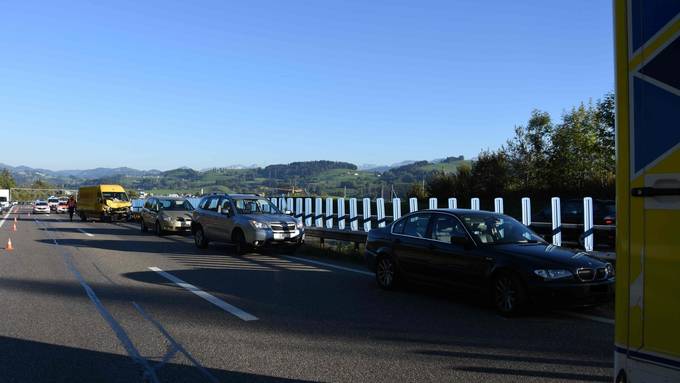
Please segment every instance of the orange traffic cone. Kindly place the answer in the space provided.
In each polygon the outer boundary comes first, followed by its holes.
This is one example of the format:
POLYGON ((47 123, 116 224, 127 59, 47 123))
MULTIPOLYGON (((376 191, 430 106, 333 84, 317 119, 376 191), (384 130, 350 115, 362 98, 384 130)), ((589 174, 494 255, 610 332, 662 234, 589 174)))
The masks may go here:
POLYGON ((13 251, 14 249, 12 243, 11 238, 8 238, 6 249, 8 251, 13 251))
POLYGON ((13 225, 12 231, 15 232, 17 231, 17 227, 15 222, 13 225))
POLYGON ((16 224, 17 220, 17 216, 14 217, 14 221, 16 224))

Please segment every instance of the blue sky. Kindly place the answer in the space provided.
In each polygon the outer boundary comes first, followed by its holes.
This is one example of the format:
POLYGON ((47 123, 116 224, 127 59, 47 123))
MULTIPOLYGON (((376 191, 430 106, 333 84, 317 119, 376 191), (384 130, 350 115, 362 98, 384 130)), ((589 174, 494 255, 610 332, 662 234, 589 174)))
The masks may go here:
POLYGON ((384 164, 410 159, 432 159, 452 155, 476 156, 480 149, 500 147, 512 134, 513 125, 525 123, 534 107, 548 111, 557 119, 565 109, 614 89, 612 13, 610 1, 397 1, 359 0, 220 1, 4 2, 0 8, 0 163, 58 169, 127 166, 144 169, 201 168, 234 164, 263 164, 322 159, 384 164))

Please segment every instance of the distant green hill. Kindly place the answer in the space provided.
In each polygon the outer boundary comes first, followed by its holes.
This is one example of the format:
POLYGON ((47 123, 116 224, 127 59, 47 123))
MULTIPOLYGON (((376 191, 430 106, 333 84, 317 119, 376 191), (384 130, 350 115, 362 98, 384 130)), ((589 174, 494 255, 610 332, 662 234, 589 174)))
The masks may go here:
POLYGON ((402 198, 412 184, 426 179, 436 172, 455 172, 460 165, 469 165, 471 161, 458 157, 450 157, 436 162, 420 161, 382 171, 361 171, 353 164, 345 162, 323 161, 312 161, 270 165, 263 168, 246 168, 242 169, 218 168, 201 171, 185 168, 181 168, 160 172, 145 173, 137 171, 126 174, 115 172, 107 176, 90 179, 72 176, 67 179, 59 179, 65 187, 75 188, 83 184, 110 183, 122 184, 128 189, 163 194, 173 193, 194 194, 216 192, 257 192, 269 195, 289 195, 293 192, 298 195, 363 197, 390 196, 393 189, 402 198))

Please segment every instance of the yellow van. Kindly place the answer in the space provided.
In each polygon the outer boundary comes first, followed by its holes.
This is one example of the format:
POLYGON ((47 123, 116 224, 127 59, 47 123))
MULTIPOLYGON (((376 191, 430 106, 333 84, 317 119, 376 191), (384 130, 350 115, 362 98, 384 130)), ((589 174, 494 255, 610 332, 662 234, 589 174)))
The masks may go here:
POLYGON ((118 185, 99 185, 95 186, 85 186, 79 188, 77 203, 78 214, 83 222, 89 219, 98 219, 103 221, 126 220, 130 220, 131 208, 131 202, 126 192, 122 186, 118 185))
POLYGON ((680 217, 680 75, 677 59, 680 54, 680 1, 637 1, 615 0, 617 82, 616 131, 617 147, 617 215, 616 251, 617 263, 615 353, 616 383, 661 382, 680 382, 680 237, 677 230, 680 217))

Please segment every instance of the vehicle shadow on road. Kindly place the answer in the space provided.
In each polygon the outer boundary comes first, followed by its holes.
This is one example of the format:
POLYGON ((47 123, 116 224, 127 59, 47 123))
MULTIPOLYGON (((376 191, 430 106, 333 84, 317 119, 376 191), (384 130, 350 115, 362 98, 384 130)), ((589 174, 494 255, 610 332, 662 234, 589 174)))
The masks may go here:
MULTIPOLYGON (((100 383, 115 382, 146 382, 143 378, 143 368, 128 356, 96 351, 7 337, 0 337, 0 382, 11 382, 53 383, 58 382, 96 382, 100 383)), ((158 368, 157 376, 161 382, 211 382, 197 367, 175 363, 168 363, 158 368)), ((305 382, 305 381, 209 368, 205 368, 214 379, 223 382, 259 382, 263 383, 278 382, 305 382)), ((149 361, 153 367, 158 361, 149 361)))

